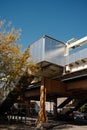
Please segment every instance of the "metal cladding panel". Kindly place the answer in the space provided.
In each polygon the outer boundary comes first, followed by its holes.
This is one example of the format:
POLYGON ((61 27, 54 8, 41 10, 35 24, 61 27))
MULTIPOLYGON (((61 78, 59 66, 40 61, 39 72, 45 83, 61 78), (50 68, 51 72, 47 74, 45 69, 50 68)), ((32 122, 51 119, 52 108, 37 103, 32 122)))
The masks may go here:
POLYGON ((31 61, 35 63, 39 63, 39 62, 43 61, 44 55, 44 42, 43 38, 40 38, 40 39, 36 41, 32 44, 31 43, 30 47, 31 61))
POLYGON ((67 56, 66 59, 66 65, 69 64, 74 63, 80 60, 87 58, 87 48, 84 49, 73 54, 67 56))
POLYGON ((65 50, 65 46, 62 42, 52 39, 51 39, 47 37, 46 39, 45 37, 45 60, 58 65, 60 66, 64 66, 65 64, 65 60, 64 56, 65 50))
POLYGON ((30 46, 30 52, 32 56, 32 61, 36 63, 39 63, 44 61, 52 63, 60 66, 64 66, 65 64, 64 51, 65 53, 65 47, 64 43, 63 43, 52 38, 48 36, 45 36, 41 38, 35 42, 30 46))

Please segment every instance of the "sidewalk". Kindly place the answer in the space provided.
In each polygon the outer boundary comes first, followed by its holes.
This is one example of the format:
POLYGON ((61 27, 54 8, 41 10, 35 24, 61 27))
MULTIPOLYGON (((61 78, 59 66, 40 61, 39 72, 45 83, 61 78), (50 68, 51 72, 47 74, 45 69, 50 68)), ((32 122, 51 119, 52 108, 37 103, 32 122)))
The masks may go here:
MULTIPOLYGON (((1 122, 0 126, 0 130, 40 130, 42 129, 37 129, 35 125, 35 120, 36 122, 35 118, 31 119, 33 118, 27 118, 26 123, 24 119, 24 122, 22 122, 15 120, 16 121, 12 120, 11 120, 7 122, 6 121, 2 124, 1 122)), ((66 122, 60 121, 56 121, 50 120, 49 123, 45 124, 43 124, 43 128, 45 128, 41 130, 87 130, 87 124, 84 125, 80 124, 79 125, 75 124, 70 124, 66 122)))

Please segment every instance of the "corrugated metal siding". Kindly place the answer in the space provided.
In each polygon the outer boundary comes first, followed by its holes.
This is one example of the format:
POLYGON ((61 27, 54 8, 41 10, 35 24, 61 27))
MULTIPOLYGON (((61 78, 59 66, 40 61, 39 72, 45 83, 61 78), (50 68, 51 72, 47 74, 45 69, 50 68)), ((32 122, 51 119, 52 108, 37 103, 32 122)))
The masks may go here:
POLYGON ((40 39, 36 41, 31 45, 30 46, 30 53, 32 57, 32 61, 35 63, 39 63, 39 62, 43 61, 44 57, 44 45, 43 38, 40 38, 40 39))
POLYGON ((36 63, 38 63, 44 61, 45 61, 56 64, 60 66, 64 66, 65 64, 64 54, 65 48, 64 44, 56 40, 52 39, 48 37, 42 37, 42 38, 33 43, 30 47, 30 52, 32 56, 32 61, 36 63))
POLYGON ((65 63, 64 56, 65 48, 64 44, 60 43, 62 42, 53 41, 55 40, 50 40, 46 38, 45 41, 45 60, 50 61, 52 63, 54 63, 61 66, 64 66, 64 61, 65 63))

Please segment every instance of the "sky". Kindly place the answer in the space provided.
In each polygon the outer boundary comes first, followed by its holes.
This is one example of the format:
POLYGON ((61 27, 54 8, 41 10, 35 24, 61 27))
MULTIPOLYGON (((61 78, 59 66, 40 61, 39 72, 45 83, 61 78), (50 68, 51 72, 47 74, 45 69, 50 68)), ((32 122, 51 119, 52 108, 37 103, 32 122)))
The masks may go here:
POLYGON ((10 21, 12 22, 12 26, 16 28, 16 29, 20 29, 22 30, 20 40, 20 44, 22 44, 22 48, 23 50, 28 47, 28 46, 39 38, 43 36, 43 35, 47 35, 60 41, 65 42, 71 39, 71 38, 75 38, 79 39, 85 36, 87 36, 87 0, 0 0, 0 20, 5 19, 6 21, 10 21))

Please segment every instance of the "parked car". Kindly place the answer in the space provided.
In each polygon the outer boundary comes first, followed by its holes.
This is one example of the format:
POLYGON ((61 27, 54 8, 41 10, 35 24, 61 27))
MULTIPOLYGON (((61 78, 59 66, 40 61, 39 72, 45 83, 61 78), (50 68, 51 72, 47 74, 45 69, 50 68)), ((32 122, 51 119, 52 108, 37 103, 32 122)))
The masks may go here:
POLYGON ((69 114, 69 117, 74 120, 77 119, 86 119, 87 118, 87 114, 81 112, 75 111, 74 112, 69 114))
POLYGON ((77 113, 74 113, 74 119, 84 119, 84 113, 79 112, 75 112, 77 113))
POLYGON ((58 114, 58 120, 71 121, 79 120, 79 121, 83 120, 87 120, 87 113, 77 112, 79 111, 75 111, 69 114, 58 114))
POLYGON ((67 116, 70 121, 74 120, 74 113, 69 113, 71 114, 67 114, 69 115, 67 116))
POLYGON ((87 120, 87 113, 84 113, 84 119, 87 120))

